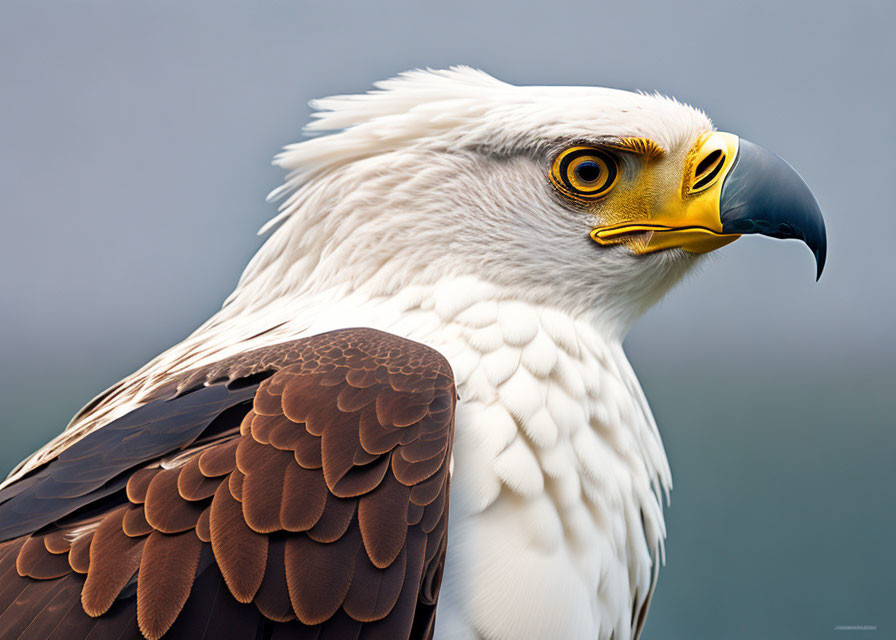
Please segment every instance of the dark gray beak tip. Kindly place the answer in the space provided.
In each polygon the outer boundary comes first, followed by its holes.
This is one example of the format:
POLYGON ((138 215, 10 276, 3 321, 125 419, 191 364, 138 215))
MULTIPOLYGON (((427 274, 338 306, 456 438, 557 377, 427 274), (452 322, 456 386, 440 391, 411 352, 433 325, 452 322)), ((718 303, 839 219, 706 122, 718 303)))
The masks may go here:
POLYGON ((825 266, 826 258, 826 244, 824 244, 819 248, 813 251, 816 259, 817 271, 816 282, 819 281, 825 266))
POLYGON ((826 262, 826 230, 821 210, 810 189, 795 170, 781 158, 760 146, 740 138, 737 156, 722 186, 720 204, 723 233, 759 234, 782 239, 792 238, 803 241, 814 254, 817 268, 816 281, 820 278, 826 262))

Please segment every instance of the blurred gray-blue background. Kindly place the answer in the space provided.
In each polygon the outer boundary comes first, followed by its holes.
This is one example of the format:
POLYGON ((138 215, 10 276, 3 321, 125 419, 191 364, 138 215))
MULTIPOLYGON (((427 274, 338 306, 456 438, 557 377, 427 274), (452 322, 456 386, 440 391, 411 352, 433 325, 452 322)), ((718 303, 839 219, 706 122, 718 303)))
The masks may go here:
POLYGON ((828 220, 828 270, 816 285, 812 257, 802 245, 753 237, 726 248, 640 321, 626 343, 663 432, 675 480, 668 520, 668 558, 648 620, 646 638, 825 638, 854 634, 836 625, 875 625, 872 637, 896 637, 894 562, 894 344, 894 141, 896 137, 896 6, 891 2, 540 2, 199 2, 96 0, 43 2, 6 0, 0 9, 0 300, 1 472, 46 441, 91 397, 182 337, 216 309, 261 241, 253 232, 275 211, 263 199, 282 177, 269 161, 281 145, 299 138, 309 98, 368 89, 371 82, 412 67, 469 64, 518 84, 593 84, 665 92, 705 109, 719 126, 773 149, 796 167, 813 188, 828 220))

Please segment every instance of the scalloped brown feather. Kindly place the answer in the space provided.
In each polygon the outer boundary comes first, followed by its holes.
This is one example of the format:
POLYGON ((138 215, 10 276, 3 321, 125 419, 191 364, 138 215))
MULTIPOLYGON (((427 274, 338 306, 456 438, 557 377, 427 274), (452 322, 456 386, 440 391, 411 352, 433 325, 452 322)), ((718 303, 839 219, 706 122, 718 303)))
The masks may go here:
POLYGON ((169 535, 155 531, 149 535, 144 546, 137 587, 137 616, 139 627, 144 636, 150 640, 157 640, 171 627, 189 597, 198 564, 202 543, 193 531, 175 535, 169 535))
POLYGON ((90 634, 141 634, 146 638, 210 638, 239 629, 267 629, 271 637, 347 638, 429 638, 446 546, 448 475, 455 395, 450 369, 440 355, 421 345, 367 328, 334 332, 241 356, 184 377, 176 387, 204 394, 203 382, 240 379, 232 372, 277 370, 258 386, 252 406, 241 412, 222 404, 221 412, 233 425, 219 424, 217 441, 204 436, 195 448, 172 445, 170 461, 151 459, 132 469, 125 487, 97 504, 108 511, 64 518, 40 535, 23 537, 0 545, 0 578, 16 583, 0 589, 0 611, 9 610, 16 629, 53 630, 53 637, 83 638, 90 634))

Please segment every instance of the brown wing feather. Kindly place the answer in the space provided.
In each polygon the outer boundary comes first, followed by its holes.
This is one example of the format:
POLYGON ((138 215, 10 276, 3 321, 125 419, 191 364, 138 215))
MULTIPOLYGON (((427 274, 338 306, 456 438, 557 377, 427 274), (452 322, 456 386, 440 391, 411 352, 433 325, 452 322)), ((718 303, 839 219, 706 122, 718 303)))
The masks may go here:
POLYGON ((132 579, 139 567, 144 538, 131 538, 124 533, 122 522, 128 506, 121 506, 114 510, 102 520, 94 532, 83 534, 92 536, 89 554, 89 566, 81 597, 82 604, 86 613, 94 618, 109 610, 124 587, 132 579))
POLYGON ((283 536, 274 536, 269 543, 266 569, 262 584, 253 600, 261 613, 266 617, 277 622, 288 622, 296 619, 289 596, 284 555, 285 545, 285 540, 283 536))
POLYGON ((154 640, 160 638, 170 628, 185 604, 192 588, 199 560, 202 544, 193 530, 172 536, 155 530, 148 537, 145 543, 138 577, 137 594, 137 617, 140 630, 147 639, 154 640))
MULTIPOLYGON (((34 533, 0 544, 0 615, 21 638, 143 637, 147 638, 282 637, 315 638, 429 638, 431 634, 446 545, 448 478, 455 395, 450 369, 441 356, 422 345, 376 331, 364 329, 333 332, 281 346, 284 356, 260 355, 264 368, 241 355, 230 368, 252 375, 275 369, 257 388, 252 407, 239 411, 223 405, 216 432, 198 437, 187 428, 196 445, 171 449, 174 459, 149 459, 129 471, 129 480, 97 493, 96 506, 83 502, 84 491, 65 485, 63 494, 77 494, 79 510, 34 533)), ((205 372, 187 374, 177 388, 198 395, 209 380, 238 380, 231 372, 217 364, 205 372)), ((101 473, 90 471, 91 482, 103 484, 101 473)))

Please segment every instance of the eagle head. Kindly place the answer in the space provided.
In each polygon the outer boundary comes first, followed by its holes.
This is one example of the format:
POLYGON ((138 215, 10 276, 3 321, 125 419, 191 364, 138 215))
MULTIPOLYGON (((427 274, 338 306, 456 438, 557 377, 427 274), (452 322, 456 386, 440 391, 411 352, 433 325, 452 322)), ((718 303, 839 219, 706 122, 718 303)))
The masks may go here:
POLYGON ((280 214, 272 223, 279 229, 246 272, 244 285, 261 276, 269 296, 280 297, 289 289, 340 283, 384 296, 410 283, 433 282, 447 275, 472 275, 506 289, 508 298, 527 299, 590 315, 610 330, 621 333, 705 254, 752 233, 803 240, 814 253, 819 277, 825 261, 825 229, 819 207, 805 183, 791 167, 769 151, 729 133, 718 132, 704 113, 667 97, 593 87, 524 87, 505 84, 480 71, 460 67, 439 71, 413 71, 382 82, 368 94, 330 97, 313 102, 315 120, 307 129, 310 134, 330 133, 286 147, 275 162, 291 172, 287 183, 272 196, 284 198, 280 214))

